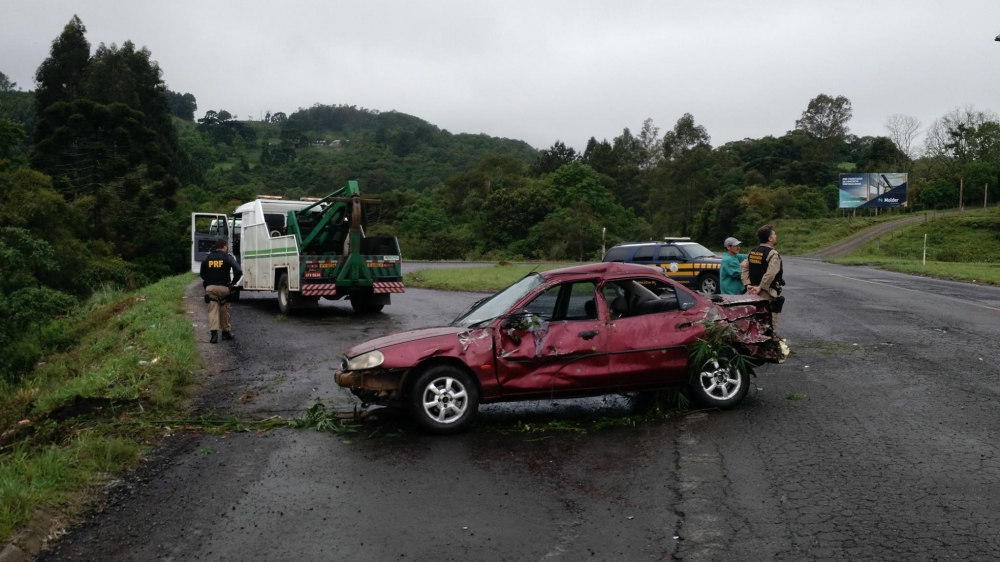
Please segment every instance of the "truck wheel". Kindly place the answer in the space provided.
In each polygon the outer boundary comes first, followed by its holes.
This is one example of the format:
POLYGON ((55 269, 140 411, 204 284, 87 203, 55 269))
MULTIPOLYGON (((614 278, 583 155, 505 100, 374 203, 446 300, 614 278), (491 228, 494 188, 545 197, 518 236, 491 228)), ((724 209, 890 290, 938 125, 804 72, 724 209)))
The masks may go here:
POLYGON ((285 315, 290 315, 292 308, 292 304, 291 300, 292 296, 290 291, 287 273, 282 273, 278 282, 278 301, 280 312, 285 315))
POLYGON ((413 387, 410 397, 411 412, 416 422, 425 430, 431 433, 440 434, 456 433, 466 429, 473 421, 477 412, 479 403, 478 388, 468 373, 451 365, 440 365, 429 369, 418 377, 413 387))
POLYGON ((241 291, 238 289, 231 289, 229 297, 226 299, 231 302, 236 302, 240 300, 241 291))
POLYGON ((703 275, 698 282, 698 291, 708 294, 712 294, 719 293, 719 277, 715 274, 708 273, 703 275))
POLYGON ((380 313, 385 306, 381 304, 375 304, 363 297, 354 297, 352 296, 350 300, 353 310, 360 314, 380 313))

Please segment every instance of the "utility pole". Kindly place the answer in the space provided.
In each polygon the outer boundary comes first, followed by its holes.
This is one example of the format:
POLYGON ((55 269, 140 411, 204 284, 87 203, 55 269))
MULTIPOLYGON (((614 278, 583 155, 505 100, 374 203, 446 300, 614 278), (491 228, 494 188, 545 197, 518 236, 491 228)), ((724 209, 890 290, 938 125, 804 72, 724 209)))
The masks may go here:
POLYGON ((983 206, 984 212, 987 208, 988 192, 988 183, 986 183, 984 189, 984 208, 983 206))
POLYGON ((959 211, 961 214, 964 210, 964 206, 963 202, 964 200, 963 196, 964 184, 964 178, 960 178, 960 190, 959 207, 959 211))

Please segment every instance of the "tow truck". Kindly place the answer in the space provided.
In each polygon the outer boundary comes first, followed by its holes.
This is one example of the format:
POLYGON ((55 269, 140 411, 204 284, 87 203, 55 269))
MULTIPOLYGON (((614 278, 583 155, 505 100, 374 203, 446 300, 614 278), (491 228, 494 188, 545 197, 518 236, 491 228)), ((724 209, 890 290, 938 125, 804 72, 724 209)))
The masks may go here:
POLYGON ((322 198, 304 198, 298 201, 263 195, 236 208, 232 216, 214 213, 191 213, 191 267, 193 272, 200 272, 201 263, 219 238, 228 239, 230 250, 242 266, 244 274, 239 286, 235 287, 231 300, 238 300, 242 291, 277 292, 279 310, 288 316, 296 309, 316 306, 320 298, 335 300, 347 298, 357 313, 374 313, 391 303, 390 294, 404 292, 401 268, 401 254, 396 236, 364 236, 363 207, 379 204, 379 200, 362 198, 356 181, 348 181, 345 186, 322 198))

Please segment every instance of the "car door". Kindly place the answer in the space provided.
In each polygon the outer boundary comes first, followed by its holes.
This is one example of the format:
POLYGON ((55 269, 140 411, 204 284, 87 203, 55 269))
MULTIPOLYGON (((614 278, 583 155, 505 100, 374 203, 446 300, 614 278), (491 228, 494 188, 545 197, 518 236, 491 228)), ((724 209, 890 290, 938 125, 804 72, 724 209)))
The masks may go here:
POLYGON ((609 387, 608 328, 606 324, 607 312, 599 301, 596 290, 599 282, 595 279, 556 284, 542 288, 528 303, 509 314, 495 333, 497 356, 497 378, 504 396, 553 396, 591 393, 597 389, 604 391, 609 387))
POLYGON ((697 303, 694 296, 669 282, 652 278, 637 277, 607 281, 601 288, 602 297, 608 305, 610 317, 609 328, 609 340, 610 374, 612 386, 619 391, 659 388, 682 383, 686 380, 689 359, 687 347, 692 341, 703 313, 690 311, 697 303))
POLYGON ((679 247, 672 245, 664 245, 659 248, 657 260, 664 272, 668 277, 686 285, 690 286, 694 283, 695 275, 693 269, 693 265, 679 247))
POLYGON ((212 251, 217 240, 224 239, 230 241, 229 248, 233 249, 230 239, 229 217, 224 214, 208 213, 191 213, 191 272, 199 273, 202 262, 207 254, 212 251))

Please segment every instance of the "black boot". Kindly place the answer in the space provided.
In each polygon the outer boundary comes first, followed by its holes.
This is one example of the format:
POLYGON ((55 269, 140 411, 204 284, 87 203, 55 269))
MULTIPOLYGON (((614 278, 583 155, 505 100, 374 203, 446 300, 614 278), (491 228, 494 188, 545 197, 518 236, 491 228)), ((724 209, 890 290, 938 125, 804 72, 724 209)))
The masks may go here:
POLYGON ((210 343, 214 344, 218 343, 218 331, 216 330, 212 330, 211 333, 210 343))
POLYGON ((225 340, 232 340, 235 338, 234 337, 231 332, 227 331, 223 331, 222 334, 222 339, 225 340))

